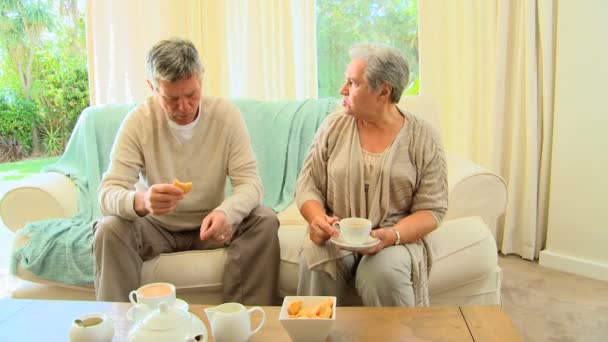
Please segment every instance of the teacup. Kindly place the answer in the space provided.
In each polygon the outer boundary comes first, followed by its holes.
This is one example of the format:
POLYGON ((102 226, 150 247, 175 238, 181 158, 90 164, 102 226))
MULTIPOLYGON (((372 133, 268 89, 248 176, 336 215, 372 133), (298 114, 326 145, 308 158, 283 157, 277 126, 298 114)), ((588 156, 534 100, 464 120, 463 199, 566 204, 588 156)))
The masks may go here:
POLYGON ((176 300, 176 289, 174 285, 170 283, 164 283, 161 282, 157 283, 151 283, 140 287, 136 290, 131 291, 129 294, 129 299, 132 304, 144 304, 153 309, 157 308, 161 302, 166 302, 170 306, 174 304, 176 300))
POLYGON ((366 242, 369 238, 372 226, 372 222, 368 219, 355 217, 345 218, 333 224, 339 229, 340 233, 340 238, 345 242, 353 244, 361 244, 366 242))

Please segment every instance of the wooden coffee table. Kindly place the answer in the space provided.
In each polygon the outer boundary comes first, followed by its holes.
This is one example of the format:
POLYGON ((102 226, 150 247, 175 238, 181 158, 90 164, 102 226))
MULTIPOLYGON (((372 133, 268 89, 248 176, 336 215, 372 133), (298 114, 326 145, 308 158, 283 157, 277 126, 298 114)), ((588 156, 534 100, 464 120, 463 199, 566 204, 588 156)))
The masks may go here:
MULTIPOLYGON (((379 308, 357 307, 338 307, 336 320, 326 341, 394 341, 398 340, 433 341, 522 341, 521 337, 514 328, 511 321, 498 306, 472 306, 470 307, 443 307, 403 308, 383 307, 379 308)), ((114 322, 115 334, 113 341, 124 341, 132 324, 126 318, 126 312, 132 304, 124 303, 36 300, 0 299, 0 341, 67 341, 69 330, 74 319, 84 314, 95 312, 103 312, 110 315, 114 322)), ((291 341, 278 319, 281 307, 263 307, 267 317, 264 327, 250 341, 291 341)), ((209 331, 209 324, 203 311, 209 305, 190 305, 190 311, 202 319, 209 331)), ((254 314, 253 326, 256 326, 260 318, 254 314)))

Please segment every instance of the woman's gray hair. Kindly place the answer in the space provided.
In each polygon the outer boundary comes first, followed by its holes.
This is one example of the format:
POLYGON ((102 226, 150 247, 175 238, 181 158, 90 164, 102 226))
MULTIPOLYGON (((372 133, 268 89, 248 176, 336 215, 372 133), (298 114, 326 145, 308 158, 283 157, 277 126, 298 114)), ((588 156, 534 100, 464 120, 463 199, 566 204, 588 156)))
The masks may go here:
POLYGON ((387 84, 392 88, 390 99, 392 103, 398 103, 403 92, 409 81, 409 69, 407 61, 401 52, 397 49, 389 45, 377 43, 360 43, 352 46, 349 50, 349 54, 351 58, 361 59, 367 62, 367 67, 364 75, 371 89, 374 91, 378 90, 382 85, 387 84))
POLYGON ((201 82, 204 69, 197 50, 193 43, 188 40, 173 38, 168 40, 163 40, 154 45, 147 55, 147 67, 148 79, 152 82, 155 89, 157 89, 157 82, 160 80, 172 82, 189 78, 196 75, 201 82))

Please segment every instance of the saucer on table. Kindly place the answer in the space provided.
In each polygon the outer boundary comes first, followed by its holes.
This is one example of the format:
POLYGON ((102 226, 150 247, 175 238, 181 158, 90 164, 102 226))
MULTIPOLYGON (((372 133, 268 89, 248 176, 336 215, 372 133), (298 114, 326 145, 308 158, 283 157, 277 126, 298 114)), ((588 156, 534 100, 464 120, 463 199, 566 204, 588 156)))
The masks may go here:
POLYGON ((181 299, 177 298, 176 297, 175 303, 174 301, 173 307, 180 309, 184 311, 188 311, 189 310, 189 306, 187 302, 181 299))
POLYGON ((349 250, 355 252, 363 250, 372 247, 376 245, 380 242, 380 239, 369 236, 367 240, 363 243, 355 244, 345 241, 339 236, 337 237, 331 237, 330 240, 331 242, 342 249, 349 250))

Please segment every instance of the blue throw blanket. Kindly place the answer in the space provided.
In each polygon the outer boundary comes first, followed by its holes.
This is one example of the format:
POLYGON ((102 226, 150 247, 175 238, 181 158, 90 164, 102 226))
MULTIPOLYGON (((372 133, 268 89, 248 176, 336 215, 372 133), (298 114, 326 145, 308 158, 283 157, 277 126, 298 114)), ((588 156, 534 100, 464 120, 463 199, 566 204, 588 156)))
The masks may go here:
POLYGON ((11 259, 11 273, 16 274, 17 261, 24 268, 43 278, 72 285, 88 285, 93 283, 94 277, 92 246, 92 223, 101 216, 97 198, 97 187, 108 164, 110 152, 115 135, 125 115, 135 105, 92 106, 83 111, 73 131, 64 153, 57 162, 45 168, 42 172, 57 172, 68 176, 78 188, 78 214, 72 218, 43 220, 29 223, 17 233, 29 236, 29 242, 21 248, 14 250, 11 259))
POLYGON ((317 129, 330 111, 334 109, 337 103, 336 99, 329 99, 294 101, 266 101, 238 99, 232 101, 241 111, 251 137, 252 145, 257 161, 264 188, 263 205, 273 208, 277 212, 284 210, 293 200, 295 193, 295 183, 317 129))
MULTIPOLYGON (((78 203, 79 213, 72 218, 43 220, 27 224, 19 233, 29 236, 29 242, 21 248, 14 251, 11 260, 11 272, 15 275, 17 263, 42 278, 70 285, 91 286, 94 280, 94 263, 92 251, 92 225, 101 215, 97 199, 97 187, 109 163, 109 156, 115 135, 124 117, 134 105, 111 105, 87 108, 81 115, 69 141, 64 154, 56 163, 46 168, 45 172, 59 172, 69 177, 77 186, 79 193, 78 203)), ((250 134, 265 190, 263 204, 278 212, 286 208, 292 201, 295 193, 295 182, 316 131, 320 124, 337 103, 335 99, 295 101, 263 101, 239 99, 233 101, 241 110, 250 134)))

